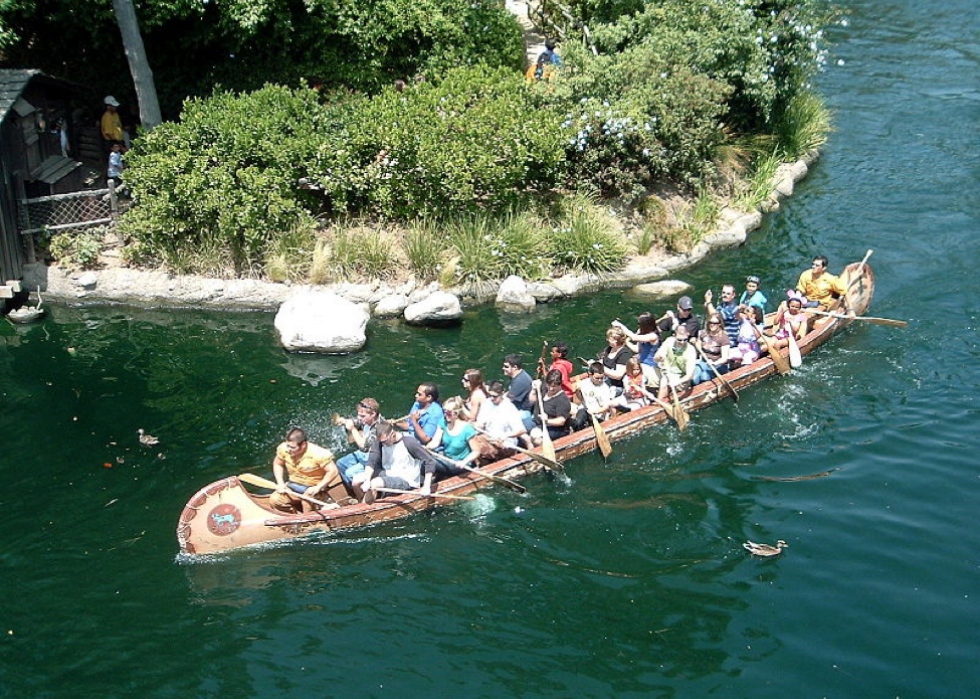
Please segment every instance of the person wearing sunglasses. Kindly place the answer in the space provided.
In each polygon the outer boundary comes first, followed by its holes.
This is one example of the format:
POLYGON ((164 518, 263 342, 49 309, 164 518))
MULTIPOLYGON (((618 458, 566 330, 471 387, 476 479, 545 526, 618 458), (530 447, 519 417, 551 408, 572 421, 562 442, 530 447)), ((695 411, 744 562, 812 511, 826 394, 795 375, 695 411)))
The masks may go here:
POLYGON ((826 311, 834 304, 835 299, 846 296, 847 291, 842 279, 828 272, 828 259, 824 256, 818 256, 813 259, 811 267, 800 275, 796 289, 805 297, 804 307, 815 308, 826 311))
POLYGON ((664 341, 657 353, 656 358, 661 374, 658 397, 662 402, 670 399, 671 389, 680 399, 690 393, 693 379, 697 364, 697 357, 696 350, 690 342, 691 335, 686 327, 682 325, 677 328, 673 336, 664 341))
POLYGON ((491 462, 514 453, 514 448, 520 442, 530 449, 531 445, 524 420, 520 412, 505 393, 505 389, 502 381, 496 380, 487 385, 487 400, 483 405, 475 423, 478 430, 485 433, 489 440, 489 444, 495 451, 486 455, 486 461, 491 462))
POLYGON ((701 331, 695 341, 696 346, 704 356, 699 358, 693 381, 693 386, 711 380, 715 377, 715 370, 719 374, 724 374, 729 371, 730 345, 728 336, 724 329, 724 323, 720 313, 716 312, 708 315, 705 329, 701 331))
POLYGON ((465 405, 462 397, 454 396, 445 401, 443 408, 446 425, 437 430, 434 438, 425 447, 431 451, 442 449, 442 453, 447 461, 437 460, 437 478, 444 478, 460 474, 467 470, 462 466, 474 467, 480 455, 479 435, 473 425, 466 418, 465 405))

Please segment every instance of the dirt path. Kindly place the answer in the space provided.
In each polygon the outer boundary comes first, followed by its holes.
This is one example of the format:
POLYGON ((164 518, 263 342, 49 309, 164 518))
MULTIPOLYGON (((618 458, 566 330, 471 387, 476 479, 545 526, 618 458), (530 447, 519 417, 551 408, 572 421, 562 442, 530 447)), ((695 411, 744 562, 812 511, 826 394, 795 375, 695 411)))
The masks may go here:
POLYGON ((541 52, 545 50, 545 38, 535 27, 529 17, 529 0, 505 0, 506 9, 516 17, 523 31, 526 50, 526 66, 533 64, 541 52))

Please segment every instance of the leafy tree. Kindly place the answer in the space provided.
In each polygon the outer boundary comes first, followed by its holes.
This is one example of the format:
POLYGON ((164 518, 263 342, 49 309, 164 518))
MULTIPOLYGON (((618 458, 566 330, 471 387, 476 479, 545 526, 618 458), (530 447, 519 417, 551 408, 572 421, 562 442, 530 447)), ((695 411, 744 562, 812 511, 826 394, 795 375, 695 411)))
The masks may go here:
MULTIPOLYGON (((146 0, 140 3, 140 21, 146 49, 151 58, 164 115, 175 118, 185 97, 211 94, 216 84, 232 90, 254 90, 269 82, 297 86, 302 79, 328 89, 345 88, 374 93, 384 85, 419 74, 439 75, 451 66, 482 64, 520 68, 523 60, 523 42, 516 20, 497 2, 482 0, 461 3, 451 0, 265 0, 146 0)), ((123 49, 112 12, 112 0, 10 0, 0 6, 0 38, 4 65, 36 67, 103 91, 118 93, 120 83, 128 82, 123 49)))

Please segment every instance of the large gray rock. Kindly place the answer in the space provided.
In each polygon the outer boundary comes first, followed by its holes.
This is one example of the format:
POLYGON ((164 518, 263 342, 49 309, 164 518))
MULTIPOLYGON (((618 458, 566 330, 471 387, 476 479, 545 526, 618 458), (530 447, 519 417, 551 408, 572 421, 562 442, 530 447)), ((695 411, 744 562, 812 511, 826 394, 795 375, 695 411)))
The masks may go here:
POLYGON ((693 290, 693 286, 686 282, 679 280, 663 280, 655 282, 637 285, 630 290, 635 293, 656 298, 665 298, 679 295, 693 290))
POLYGON ((403 294, 393 294, 379 300, 374 308, 374 316, 380 318, 390 318, 402 316, 405 310, 409 305, 409 297, 403 294))
POLYGON ((420 301, 411 304, 405 309, 404 316, 407 322, 418 325, 444 325, 456 323, 462 318, 462 310, 459 298, 453 294, 442 291, 436 291, 420 301))
POLYGON ((529 292, 538 303, 546 303, 565 297, 564 293, 551 283, 532 282, 527 285, 529 292))
POLYGON ((360 350, 366 342, 365 330, 369 315, 362 307, 335 294, 308 290, 295 295, 283 303, 276 315, 274 323, 280 342, 287 350, 325 353, 330 354, 343 354, 360 350))
POLYGON ((527 313, 533 311, 536 305, 535 297, 531 294, 527 283, 520 276, 512 275, 501 284, 496 296, 495 305, 506 311, 527 313))

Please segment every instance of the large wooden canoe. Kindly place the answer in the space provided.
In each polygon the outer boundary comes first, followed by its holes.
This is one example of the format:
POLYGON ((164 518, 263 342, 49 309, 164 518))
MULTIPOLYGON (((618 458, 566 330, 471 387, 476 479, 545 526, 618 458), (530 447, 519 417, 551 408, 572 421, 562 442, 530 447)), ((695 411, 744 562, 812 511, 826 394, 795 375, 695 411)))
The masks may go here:
MULTIPOLYGON (((180 550, 187 554, 207 554, 267 542, 304 536, 311 533, 355 528, 404 517, 451 501, 412 494, 383 498, 370 505, 358 504, 324 511, 284 516, 268 507, 268 497, 249 493, 234 475, 207 485, 193 496, 182 511, 176 531, 180 550)), ((668 421, 669 417, 663 408, 652 405, 603 422, 608 438, 613 441, 628 437, 651 426, 668 421)), ((848 288, 847 311, 862 316, 870 305, 874 290, 874 273, 868 264, 852 263, 841 276, 848 288)), ((729 372, 724 376, 737 391, 776 374, 777 370, 771 358, 765 356, 752 364, 729 372)), ((590 426, 554 442, 558 459, 567 460, 597 448, 595 434, 590 426)), ((518 455, 483 466, 482 471, 513 479, 541 470, 544 466, 524 455, 518 455)), ((690 413, 725 398, 729 393, 716 379, 697 386, 682 403, 690 413)), ((800 344, 801 354, 808 354, 852 322, 849 317, 833 317, 812 330, 800 344)), ((493 483, 487 479, 467 474, 438 482, 438 492, 463 496, 493 483)))

